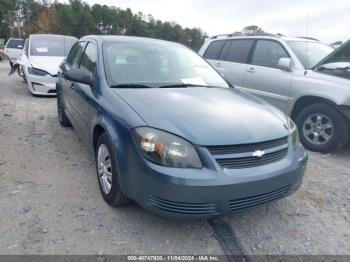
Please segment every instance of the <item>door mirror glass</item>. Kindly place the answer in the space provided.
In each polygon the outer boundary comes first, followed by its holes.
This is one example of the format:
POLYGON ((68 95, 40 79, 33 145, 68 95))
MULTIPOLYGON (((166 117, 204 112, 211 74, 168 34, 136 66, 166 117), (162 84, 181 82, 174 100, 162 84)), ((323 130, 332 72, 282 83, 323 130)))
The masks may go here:
POLYGON ((86 84, 92 87, 95 85, 95 80, 91 73, 87 72, 86 70, 76 69, 72 69, 64 73, 65 76, 67 80, 74 82, 83 83, 81 84, 86 84))
POLYGON ((293 70, 293 63, 291 58, 280 58, 278 62, 278 68, 285 71, 290 72, 293 70))

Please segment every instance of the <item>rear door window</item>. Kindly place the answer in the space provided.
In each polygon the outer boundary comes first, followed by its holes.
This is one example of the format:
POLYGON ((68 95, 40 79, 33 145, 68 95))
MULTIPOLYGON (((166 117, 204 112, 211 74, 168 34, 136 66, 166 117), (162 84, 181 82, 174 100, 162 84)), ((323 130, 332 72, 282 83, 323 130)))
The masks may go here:
POLYGON ((269 40, 259 40, 257 43, 254 53, 252 61, 253 66, 254 65, 267 67, 274 68, 278 68, 278 63, 281 57, 282 58, 287 58, 291 57, 289 55, 283 47, 278 42, 269 40))
POLYGON ((218 59, 222 49, 226 41, 220 40, 222 41, 213 41, 208 47, 204 55, 204 58, 209 59, 217 60, 218 59))
POLYGON ((224 60, 237 63, 248 63, 249 59, 250 52, 253 45, 254 41, 253 39, 239 39, 237 40, 230 40, 230 45, 227 50, 226 55, 224 60))
POLYGON ((6 47, 7 48, 19 49, 23 49, 24 41, 25 40, 19 39, 10 39, 7 44, 6 47))

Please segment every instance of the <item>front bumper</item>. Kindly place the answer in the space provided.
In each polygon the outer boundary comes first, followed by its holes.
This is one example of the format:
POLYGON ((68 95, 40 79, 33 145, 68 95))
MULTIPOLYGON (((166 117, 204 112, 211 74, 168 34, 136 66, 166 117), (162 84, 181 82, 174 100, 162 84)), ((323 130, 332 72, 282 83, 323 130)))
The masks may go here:
POLYGON ((168 168, 155 165, 141 158, 132 165, 132 175, 124 182, 125 193, 142 206, 161 216, 177 218, 200 218, 221 216, 227 214, 237 212, 286 197, 297 190, 302 182, 306 167, 308 157, 302 145, 295 151, 289 146, 287 157, 280 161, 262 166, 243 169, 222 169, 218 164, 200 169, 186 169, 168 168))
POLYGON ((55 76, 48 75, 42 76, 38 76, 30 74, 29 73, 26 69, 25 73, 28 84, 28 87, 31 93, 35 95, 54 96, 56 95, 56 81, 57 77, 55 76))

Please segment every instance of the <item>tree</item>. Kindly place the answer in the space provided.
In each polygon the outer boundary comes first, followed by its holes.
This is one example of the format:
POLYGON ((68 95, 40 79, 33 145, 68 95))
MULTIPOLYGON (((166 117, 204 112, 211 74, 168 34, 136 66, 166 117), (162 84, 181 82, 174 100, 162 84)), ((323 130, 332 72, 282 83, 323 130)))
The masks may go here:
POLYGON ((264 33, 264 30, 261 28, 255 25, 249 25, 251 26, 247 26, 243 28, 241 32, 244 34, 249 35, 260 34, 264 33))
POLYGON ((157 20, 152 16, 141 13, 133 13, 130 8, 124 9, 97 4, 90 6, 80 0, 71 0, 67 3, 60 1, 53 2, 46 0, 1 0, 0 5, 0 27, 3 23, 7 31, 9 30, 13 17, 13 10, 17 10, 21 15, 24 25, 25 37, 32 33, 52 33, 76 36, 79 38, 85 35, 94 34, 101 34, 124 35, 149 37, 162 39, 179 42, 188 46, 193 49, 198 50, 203 43, 206 36, 199 28, 183 28, 175 22, 164 22, 157 20), (8 16, 6 23, 1 21, 5 21, 5 12, 8 16))
POLYGON ((343 41, 336 41, 330 44, 333 46, 339 46, 343 44, 343 41))
POLYGON ((12 0, 1 0, 0 3, 0 38, 7 38, 10 36, 10 32, 12 24, 13 18, 13 12, 15 8, 15 2, 12 0))

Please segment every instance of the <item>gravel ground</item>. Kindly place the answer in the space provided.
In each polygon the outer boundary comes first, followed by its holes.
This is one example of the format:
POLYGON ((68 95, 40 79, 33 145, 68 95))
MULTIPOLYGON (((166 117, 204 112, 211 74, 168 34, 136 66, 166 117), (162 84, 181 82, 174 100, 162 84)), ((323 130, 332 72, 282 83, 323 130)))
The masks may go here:
MULTIPOLYGON (((117 209, 112 208, 105 204, 99 192, 93 158, 72 129, 59 127, 56 110, 56 100, 52 98, 40 98, 31 96, 23 82, 16 76, 7 77, 9 69, 7 61, 2 61, 0 65, 0 236, 0 254, 210 254, 217 255, 224 254, 225 249, 220 244, 208 220, 192 221, 175 221, 158 217, 135 204, 131 204, 117 209)), ((336 154, 328 155, 309 153, 310 161, 303 185, 299 191, 288 198, 275 203, 238 214, 227 216, 218 221, 233 230, 227 244, 238 246, 244 254, 295 254, 299 255, 350 254, 350 192, 350 149, 348 145, 344 150, 336 154)))

